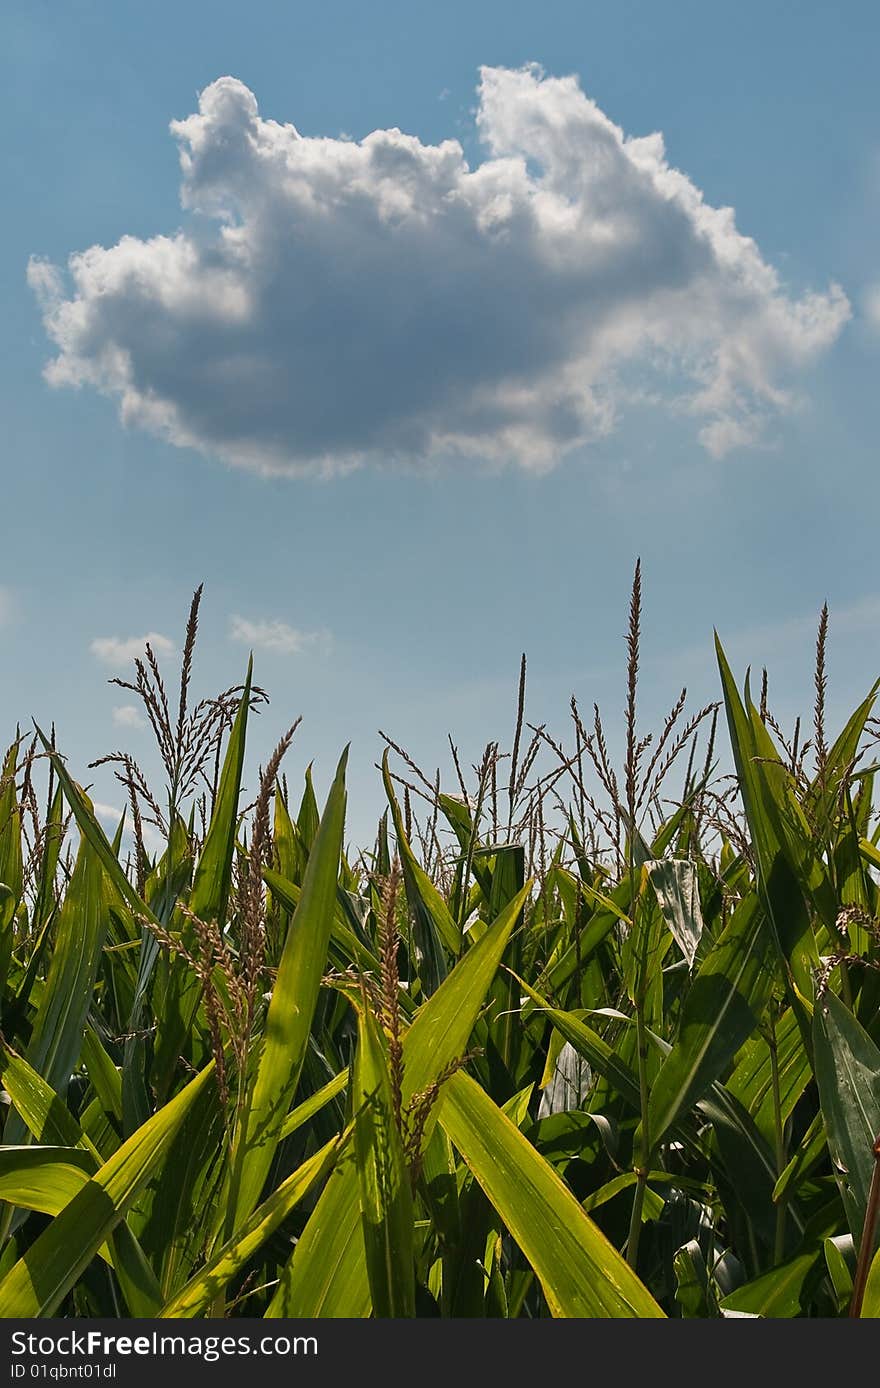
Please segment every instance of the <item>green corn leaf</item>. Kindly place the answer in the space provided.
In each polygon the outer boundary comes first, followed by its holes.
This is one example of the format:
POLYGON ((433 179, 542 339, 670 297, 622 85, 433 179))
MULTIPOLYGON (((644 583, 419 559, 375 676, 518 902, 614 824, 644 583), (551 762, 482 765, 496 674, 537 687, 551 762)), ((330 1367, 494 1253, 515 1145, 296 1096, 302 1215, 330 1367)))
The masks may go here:
POLYGON ((439 797, 439 805, 446 819, 455 834, 462 852, 461 866, 470 858, 472 866, 472 873, 487 901, 490 893, 492 877, 490 870, 477 851, 479 842, 469 807, 461 800, 442 793, 439 797))
POLYGON ((821 1251, 799 1255, 738 1288, 721 1302, 722 1310, 757 1315, 766 1318, 791 1318, 800 1315, 805 1286, 821 1256, 821 1251))
POLYGON ((95 816, 91 801, 70 776, 60 755, 53 748, 41 729, 35 724, 37 733, 44 747, 82 837, 86 839, 96 854, 110 882, 132 914, 146 916, 155 921, 151 911, 138 895, 126 876, 109 840, 95 816))
MULTIPOLYGON (((223 923, 226 919, 232 874, 250 702, 253 658, 249 662, 242 694, 228 741, 211 818, 203 847, 194 871, 187 909, 202 920, 223 923)), ((201 986, 186 963, 178 958, 169 965, 167 985, 160 1013, 161 1022, 157 1039, 153 1083, 162 1098, 169 1091, 181 1052, 190 1033, 201 996, 201 986)), ((138 999, 142 995, 158 954, 158 942, 145 931, 138 999)), ((166 897, 165 924, 170 920, 173 896, 166 897)), ((139 1024, 131 1021, 129 1030, 136 1031, 139 1024)))
POLYGON ((553 1024, 558 1031, 591 1066, 606 1078, 609 1082, 627 1101, 635 1111, 640 1108, 640 1095, 638 1079, 630 1067, 618 1056, 601 1036, 574 1014, 553 1007, 522 978, 517 976, 517 981, 532 1002, 553 1024))
MULTIPOLYGON (((126 908, 135 918, 142 916, 157 924, 156 918, 128 880, 111 845, 96 818, 90 800, 70 776, 61 757, 52 747, 39 726, 35 725, 38 736, 42 742, 83 838, 88 842, 104 869, 108 881, 126 908)), ((146 1118, 149 1109, 142 1072, 133 1059, 133 1042, 128 1042, 124 1081, 124 1109, 132 1127, 138 1117, 146 1118)), ((144 927, 137 992, 129 1023, 129 1031, 136 1030, 140 1004, 152 964, 158 949, 157 942, 144 927)))
POLYGON ((337 881, 344 825, 346 751, 341 758, 308 861, 301 896, 287 936, 267 1014, 264 1040, 254 1079, 234 1140, 225 1222, 228 1237, 256 1206, 299 1080, 326 961, 335 910, 337 881))
POLYGON ((387 749, 382 762, 382 774, 392 816, 403 873, 405 889, 414 920, 414 939, 420 958, 420 968, 423 972, 422 982, 426 992, 433 992, 445 976, 446 968, 441 945, 456 958, 460 952, 462 942, 460 932, 445 902, 415 857, 407 840, 402 816, 394 791, 388 766, 387 749))
MULTIPOLYGON (((524 1043, 526 1039, 519 1013, 519 999, 514 978, 509 971, 503 970, 497 974, 492 986, 493 1007, 488 1032, 490 1047, 490 1069, 495 1056, 500 1062, 505 1085, 510 1089, 519 1083, 522 1077, 524 1043)), ((496 919, 507 903, 521 892, 525 874, 523 845, 509 844, 498 848, 494 856, 489 903, 489 917, 496 919)), ((504 960, 511 970, 521 970, 524 931, 516 927, 504 960)))
POLYGON ((880 1131, 880 1051, 844 1004, 832 992, 826 992, 814 1010, 814 1051, 816 1076, 830 1153, 847 1214, 850 1231, 857 1247, 861 1238, 874 1164, 873 1145, 880 1131))
MULTIPOLYGON (((743 1047, 734 1072, 727 1083, 727 1088, 752 1115, 758 1127, 769 1141, 774 1139, 775 1123, 771 1049, 766 1037, 756 1035, 743 1047)), ((812 1076, 810 1060, 804 1048, 797 1020, 791 1009, 787 1009, 774 1026, 781 1113, 782 1122, 787 1122, 812 1076)))
POLYGON ((673 1258, 673 1267, 676 1283, 675 1298, 680 1307, 683 1318, 706 1318, 714 1313, 713 1297, 707 1268, 702 1250, 697 1240, 692 1239, 676 1251, 673 1258))
POLYGON ((124 1218, 116 1224, 109 1241, 112 1260, 123 1296, 130 1316, 137 1318, 153 1318, 158 1316, 163 1300, 160 1286, 139 1242, 124 1218))
POLYGON ((678 1036, 651 1088, 648 1123, 652 1146, 658 1143, 681 1112, 691 1107, 721 1075, 734 1056, 754 1030, 766 1004, 772 986, 773 972, 770 963, 772 945, 759 901, 752 894, 739 904, 724 932, 714 944, 697 973, 684 1002, 678 1036))
POLYGON ((209 1261, 158 1313, 163 1318, 191 1318, 197 1316, 219 1296, 293 1210, 331 1170, 340 1146, 339 1140, 333 1140, 308 1159, 267 1198, 244 1223, 239 1232, 213 1255, 209 1261))
POLYGON ((100 1164, 100 1156, 60 1097, 25 1060, 3 1046, 0 1050, 0 1075, 14 1107, 32 1135, 40 1144, 84 1149, 91 1153, 96 1165, 100 1164))
POLYGON ((190 1105, 168 1148, 157 1177, 142 1194, 129 1217, 152 1267, 156 1269, 161 1290, 159 1299, 160 1305, 189 1278, 194 1268, 203 1257, 210 1238, 215 1204, 228 1148, 225 1131, 225 1115, 219 1103, 215 1084, 208 1084, 190 1105))
MULTIPOLYGON (((49 919, 55 906, 55 880, 58 861, 60 855, 64 812, 63 792, 59 786, 52 798, 47 821, 44 827, 44 841, 38 890, 34 910, 34 925, 43 926, 49 919)), ((0 822, 2 822, 2 811, 0 811, 0 822)))
POLYGON ((211 1077, 213 1067, 208 1067, 129 1139, 95 1173, 77 1195, 62 1210, 0 1282, 0 1318, 51 1316, 98 1250, 114 1230, 152 1174, 191 1103, 211 1077))
POLYGON ((16 777, 19 742, 18 738, 7 751, 0 770, 0 1002, 2 998, 12 957, 15 913, 21 897, 23 878, 23 866, 21 836, 21 821, 16 783, 16 777))
POLYGON ((855 1254, 851 1235, 828 1237, 824 1240, 823 1249, 827 1269, 837 1301, 838 1314, 844 1312, 849 1305, 853 1289, 853 1274, 855 1267, 855 1254))
POLYGON ((640 1280, 584 1211, 556 1172, 470 1077, 459 1071, 444 1088, 439 1121, 538 1276, 552 1314, 556 1317, 662 1317, 663 1312, 640 1280))
MULTIPOLYGON (((756 729, 760 721, 746 713, 719 641, 716 635, 716 648, 727 712, 729 730, 739 784, 757 862, 759 890, 766 907, 790 984, 792 1004, 807 1042, 810 1022, 803 1002, 812 995, 812 970, 818 966, 818 953, 804 896, 785 850, 779 819, 780 800, 785 794, 779 780, 785 773, 780 766, 775 787, 771 787, 761 755, 778 766, 778 756, 769 738, 759 747, 756 741, 756 729)), ((791 802, 785 795, 783 807, 788 810, 791 802)))
POLYGON ((102 1160, 106 1160, 120 1145, 120 1135, 97 1098, 93 1098, 81 1111, 79 1119, 83 1132, 101 1155, 102 1160))
POLYGON ((238 820, 252 677, 252 659, 248 665, 244 688, 228 742, 213 811, 203 847, 195 870, 188 908, 202 919, 223 922, 226 916, 234 857, 235 833, 238 820))
POLYGON ((23 881, 23 866, 21 836, 21 816, 19 807, 16 780, 20 742, 18 737, 7 750, 0 769, 0 879, 8 889, 13 903, 17 904, 21 896, 23 881))
MULTIPOLYGON (((32 1035, 25 1056, 28 1063, 63 1100, 81 1051, 85 1025, 100 962, 108 920, 103 871, 100 861, 88 841, 82 838, 75 866, 57 922, 50 966, 38 1009, 32 1035)), ((11 1143, 21 1141, 25 1127, 20 1121, 7 1126, 3 1141, 11 1143)))
MULTIPOLYGON (((404 1038, 404 1058, 405 1062, 404 1099, 408 1101, 414 1094, 424 1092, 443 1070, 465 1052, 479 1012, 513 931, 529 898, 532 883, 528 881, 446 978, 440 990, 420 1008, 404 1038)), ((433 1126, 429 1123, 426 1138, 433 1126)))
MULTIPOLYGON (((768 795, 768 804, 786 860, 805 899, 829 928, 834 928, 836 914, 836 899, 834 889, 815 841, 814 830, 801 803, 792 773, 783 763, 762 718, 750 699, 747 680, 746 685, 746 704, 751 722, 757 772, 768 795)), ((807 943, 808 953, 812 959, 816 944, 807 943)))
POLYGON ((280 785, 276 782, 273 806, 273 826, 272 839, 275 866, 282 875, 301 886, 302 879, 299 856, 300 850, 298 832, 292 821, 282 794, 280 785))
POLYGON ((104 1111, 120 1122, 122 1118, 122 1082, 120 1073, 105 1049, 93 1027, 89 1026, 84 1034, 81 1054, 94 1092, 104 1111))
POLYGON ((880 1249, 872 1260, 864 1293, 860 1314, 861 1318, 880 1318, 880 1249))
MULTIPOLYGON (((380 968, 379 958, 359 940, 342 917, 337 892, 337 906, 331 928, 331 952, 336 962, 343 968, 348 967, 354 962, 361 969, 372 971, 380 968)), ((277 902, 292 915, 298 906, 302 889, 289 879, 272 869, 264 868, 262 877, 277 902)))
MULTIPOLYGON (((777 1172, 777 1165, 773 1148, 758 1129, 750 1115, 722 1084, 715 1083, 696 1106, 699 1113, 711 1123, 721 1160, 718 1179, 727 1191, 726 1207, 732 1218, 737 1209, 741 1210, 748 1224, 750 1244, 754 1247, 753 1259, 761 1267, 774 1245, 777 1212, 772 1199, 777 1172)), ((803 1233, 804 1221, 796 1204, 788 1202, 787 1213, 795 1229, 803 1233)))
POLYGON ((842 783, 851 774, 865 726, 870 715, 880 686, 880 682, 874 685, 866 698, 851 715, 839 736, 828 751, 821 774, 815 777, 805 798, 805 806, 813 821, 823 826, 828 822, 838 798, 842 783))
POLYGON ((313 785, 311 763, 306 769, 304 790, 297 816, 296 828, 299 842, 302 848, 301 872, 304 874, 308 856, 316 838, 320 821, 320 815, 313 785))
MULTIPOLYGON (((122 1075, 123 1132, 127 1135, 147 1120, 152 1109, 148 1086, 149 1079, 161 1102, 173 1080, 178 1056, 185 1047, 186 1023, 181 1020, 179 988, 187 989, 194 1008, 200 990, 184 961, 161 954, 159 942, 154 932, 139 922, 135 922, 140 928, 140 949, 124 1044, 122 1075), (144 1017, 151 991, 157 1020, 156 1061, 152 1074, 148 1075, 149 1058, 144 1032, 144 1017), (174 1051, 174 1067, 168 1064, 169 1052, 174 1051)), ((166 927, 170 925, 178 896, 188 886, 192 870, 192 853, 187 828, 178 814, 172 820, 166 851, 147 881, 144 894, 156 919, 166 927)))
MULTIPOLYGON (((78 1148, 48 1147, 4 1147, 0 1151, 0 1197, 16 1207, 56 1216, 83 1190, 96 1166, 90 1155, 78 1148)), ((100 1257, 114 1265, 131 1315, 148 1316, 155 1314, 161 1302, 156 1282, 136 1239, 123 1220, 111 1236, 111 1248, 104 1245, 97 1250, 100 1257)))
MULTIPOLYGON (((623 1191, 630 1189, 637 1183, 638 1177, 636 1171, 629 1171, 613 1178, 580 1203, 587 1214, 607 1203, 623 1191)), ((662 1213, 664 1202, 650 1187, 646 1187, 642 1218, 643 1222, 657 1219, 662 1213)), ((648 1180, 659 1181, 672 1179, 667 1172, 650 1171, 648 1180)))
MULTIPOLYGON (((370 1295, 361 1233, 358 1177, 353 1153, 346 1151, 337 1163, 297 1245, 294 1255, 282 1270, 279 1286, 266 1314, 271 1317, 362 1317, 370 1314, 370 1295)), ((424 1093, 452 1063, 463 1055, 509 939, 532 886, 529 881, 484 935, 466 952, 435 993, 421 1006, 403 1040, 404 1071, 402 1096, 405 1104, 417 1093, 424 1093)), ((436 1124, 436 1107, 425 1124, 424 1145, 428 1145, 436 1124)))
POLYGON ((293 1110, 285 1119, 280 1130, 279 1141, 291 1135, 318 1113, 348 1086, 350 1076, 348 1070, 344 1070, 293 1110))
POLYGON ((4 1146, 0 1150, 0 1198, 16 1206, 54 1216, 58 1214, 83 1187, 95 1169, 95 1162, 89 1153, 77 1148, 54 1146, 4 1146))
POLYGON ((403 1144, 394 1110, 387 1055, 378 1027, 366 1006, 361 1007, 358 1018, 358 1045, 355 1057, 352 1090, 355 1119, 355 1151, 360 1190, 361 1215, 367 1271, 374 1316, 382 1318, 414 1317, 415 1299, 412 1190, 403 1144))
MULTIPOLYGON (((588 917, 576 940, 566 944, 558 958, 552 960, 535 984, 541 992, 560 996, 574 974, 588 962, 597 948, 606 941, 620 921, 628 922, 632 899, 632 887, 628 876, 608 894, 609 900, 608 908, 601 907, 588 917)), ((598 896, 594 889, 583 890, 587 884, 581 883, 583 899, 593 906, 598 896)), ((529 1016, 527 1007, 523 1017, 529 1016)))
POLYGON ((821 1111, 815 1114, 803 1137, 796 1153, 788 1163, 776 1182, 772 1196, 774 1203, 787 1202, 826 1154, 827 1140, 825 1128, 821 1111))

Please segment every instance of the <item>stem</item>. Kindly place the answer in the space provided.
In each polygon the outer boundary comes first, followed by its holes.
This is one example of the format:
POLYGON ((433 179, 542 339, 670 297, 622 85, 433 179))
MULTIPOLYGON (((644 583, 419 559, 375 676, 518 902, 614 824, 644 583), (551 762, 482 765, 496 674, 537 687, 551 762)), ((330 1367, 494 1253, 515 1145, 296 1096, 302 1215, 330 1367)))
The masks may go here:
MULTIPOLYGON (((781 1175, 787 1165, 784 1129, 781 1108, 781 1101, 775 1021, 771 1021, 768 1043, 770 1055, 774 1117, 775 1153, 777 1180, 781 1175)), ((785 1242, 786 1210, 784 1200, 777 1203, 776 1214, 774 1249, 774 1264, 778 1266, 783 1261, 785 1242)))
POLYGON ((474 853, 478 843, 478 832, 488 776, 488 762, 485 754, 480 770, 480 776, 477 796, 472 818, 471 828, 462 876, 461 895, 457 923, 459 932, 463 934, 467 918, 470 889, 470 880, 473 864, 474 853))
POLYGON ((644 1203, 650 1160, 650 1137, 648 1123, 648 1092, 647 1059, 648 1039, 643 1012, 643 1006, 641 1002, 636 1006, 636 1015, 641 1121, 640 1129, 641 1135, 639 1164, 636 1168, 636 1182, 626 1252, 626 1261, 632 1268, 636 1268, 640 1238, 644 1203))
POLYGON ((880 1211, 880 1133, 873 1144, 874 1167, 867 1204, 849 1313, 850 1318, 859 1318, 871 1264, 878 1218, 880 1211))

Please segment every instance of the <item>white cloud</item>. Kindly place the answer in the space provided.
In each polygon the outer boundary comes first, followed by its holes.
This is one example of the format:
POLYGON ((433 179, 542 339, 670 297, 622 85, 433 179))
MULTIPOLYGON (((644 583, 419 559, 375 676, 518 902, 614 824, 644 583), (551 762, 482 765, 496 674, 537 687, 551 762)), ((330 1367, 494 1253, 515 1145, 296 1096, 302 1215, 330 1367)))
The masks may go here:
POLYGON ((71 256, 66 274, 36 259, 28 271, 58 353, 45 372, 53 385, 91 385, 118 400, 122 420, 236 464, 271 473, 343 469, 371 459, 417 460, 463 453, 545 469, 568 451, 612 430, 634 385, 659 382, 654 399, 694 415, 701 440, 714 455, 753 443, 773 416, 793 406, 797 376, 831 346, 851 312, 842 289, 791 295, 751 239, 737 230, 733 209, 710 207, 693 181, 667 163, 662 135, 628 138, 580 88, 575 77, 550 78, 535 68, 482 68, 476 119, 485 158, 471 169, 456 139, 429 146, 395 128, 375 131, 361 140, 301 137, 294 126, 261 118, 254 93, 230 76, 202 91, 198 113, 170 125, 180 147, 183 208, 198 220, 169 235, 93 247, 71 256))
POLYGON ((143 657, 146 645, 149 644, 157 657, 171 655, 175 649, 174 643, 168 637, 156 632, 148 632, 145 636, 128 638, 108 637, 96 637, 90 643, 89 649, 102 663, 115 668, 125 667, 137 657, 143 657))
POLYGON ((143 729, 146 725, 145 720, 139 709, 133 705, 115 706, 112 711, 112 721, 115 726, 128 729, 143 729))
POLYGON ((148 822, 142 822, 142 829, 143 842, 148 854, 155 855, 163 853, 167 846, 167 842, 161 831, 148 822))
POLYGON ((280 654, 297 654, 309 649, 328 649, 330 642, 330 634, 324 631, 312 632, 296 629, 281 620, 263 620, 251 621, 233 613, 230 618, 229 639, 246 644, 252 648, 280 654))
MULTIPOLYGON (((154 825, 147 822, 142 822, 142 835, 145 848, 149 854, 161 853, 166 848, 166 842, 162 834, 154 825)), ((109 804, 92 801, 95 814, 100 821, 107 825, 111 832, 115 833, 123 813, 121 809, 109 804)), ((130 841, 134 838, 130 818, 128 813, 125 828, 123 832, 125 838, 130 841)))

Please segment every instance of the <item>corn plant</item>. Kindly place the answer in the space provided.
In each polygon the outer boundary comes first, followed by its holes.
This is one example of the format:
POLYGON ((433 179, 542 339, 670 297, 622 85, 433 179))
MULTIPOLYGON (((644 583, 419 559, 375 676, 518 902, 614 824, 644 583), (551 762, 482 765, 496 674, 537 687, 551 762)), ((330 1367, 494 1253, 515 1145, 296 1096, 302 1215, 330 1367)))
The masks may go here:
POLYGON ((175 705, 150 648, 123 685, 143 702, 167 782, 157 791, 128 752, 102 757, 126 791, 126 821, 109 840, 49 730, 13 738, 0 772, 0 1063, 5 1115, 0 1153, 0 1315, 7 1317, 824 1317, 880 1315, 880 935, 873 687, 835 738, 825 731, 827 609, 820 616, 811 738, 785 734, 770 710, 766 673, 757 698, 738 684, 718 643, 719 702, 688 714, 683 690, 656 738, 641 731, 638 706, 642 577, 637 566, 629 612, 622 765, 614 766, 601 713, 572 700, 570 744, 526 719, 526 663, 521 668, 509 752, 493 741, 470 766, 450 738, 451 787, 389 738, 379 771, 387 804, 371 846, 345 852, 345 751, 321 810, 310 775, 293 798, 282 766, 298 725, 285 732, 243 804, 248 721, 268 700, 252 678, 193 704, 190 697, 201 590, 193 597, 175 705))

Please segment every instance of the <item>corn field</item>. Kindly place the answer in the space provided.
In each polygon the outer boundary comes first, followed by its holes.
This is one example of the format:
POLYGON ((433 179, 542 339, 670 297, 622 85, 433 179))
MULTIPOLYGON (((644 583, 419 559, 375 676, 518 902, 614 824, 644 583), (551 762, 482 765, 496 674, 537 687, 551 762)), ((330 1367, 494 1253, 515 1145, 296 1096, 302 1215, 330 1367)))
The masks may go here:
POLYGON ((641 577, 637 566, 625 640, 623 755, 615 766, 600 712, 572 703, 568 742, 525 720, 525 660, 507 742, 492 742, 472 767, 450 740, 451 782, 424 771, 390 739, 380 768, 387 806, 368 849, 345 850, 346 753, 321 809, 310 776, 294 791, 283 771, 295 724, 257 775, 254 802, 243 804, 248 724, 268 698, 252 679, 196 703, 190 696, 201 590, 194 596, 174 699, 150 647, 123 686, 142 701, 165 773, 156 787, 127 752, 102 757, 125 791, 126 816, 110 841, 85 790, 89 769, 69 766, 49 729, 14 736, 0 776, 0 985, 4 1124, 0 1160, 0 1314, 4 1317, 880 1317, 880 1256, 874 1257, 880 1190, 880 825, 873 805, 876 685, 841 729, 825 729, 827 610, 819 620, 812 727, 785 732, 771 713, 766 674, 754 693, 736 680, 718 644, 719 703, 689 714, 684 690, 654 738, 642 732, 638 707, 641 577))

